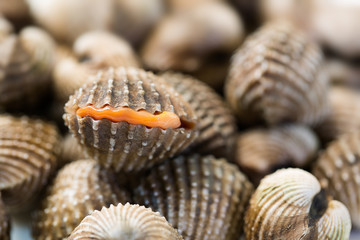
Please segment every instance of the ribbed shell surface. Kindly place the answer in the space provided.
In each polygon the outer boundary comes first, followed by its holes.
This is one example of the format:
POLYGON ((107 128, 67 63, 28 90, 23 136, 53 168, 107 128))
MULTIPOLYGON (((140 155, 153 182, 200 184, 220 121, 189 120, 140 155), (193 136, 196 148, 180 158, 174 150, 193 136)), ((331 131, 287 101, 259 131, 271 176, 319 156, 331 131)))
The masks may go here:
POLYGON ((329 116, 316 128, 316 130, 322 140, 326 143, 335 140, 342 135, 354 132, 355 131, 360 131, 360 93, 352 89, 344 87, 332 87, 329 92, 330 112, 329 116))
POLYGON ((228 163, 223 159, 217 159, 212 156, 202 157, 198 155, 193 155, 188 157, 179 156, 153 168, 147 176, 142 179, 140 184, 134 191, 134 198, 135 202, 152 208, 153 211, 159 211, 161 215, 165 217, 172 226, 175 227, 185 240, 194 240, 211 239, 215 240, 230 239, 237 239, 241 234, 244 212, 253 189, 252 185, 242 173, 237 169, 235 165, 228 163))
POLYGON ((245 172, 254 183, 259 183, 260 179, 274 171, 278 168, 287 167, 297 167, 302 168, 309 164, 311 160, 315 159, 319 145, 318 139, 313 131, 307 127, 301 125, 291 124, 289 125, 279 126, 267 129, 256 129, 250 130, 239 135, 237 139, 235 161, 240 167, 245 172))
POLYGON ((125 205, 119 204, 116 206, 112 205, 108 208, 103 207, 101 211, 94 211, 91 215, 87 216, 73 232, 68 239, 71 240, 86 240, 90 239, 97 240, 127 239, 136 240, 181 240, 183 239, 173 227, 157 212, 153 212, 150 208, 145 208, 144 206, 134 205, 127 203, 125 205))
POLYGON ((360 134, 358 130, 357 132, 352 133, 341 136, 338 140, 331 143, 321 155, 315 164, 312 172, 319 180, 334 198, 344 203, 349 210, 352 220, 353 228, 360 228, 360 134))
POLYGON ((145 110, 150 113, 168 111, 176 114, 182 121, 196 123, 196 118, 191 107, 173 88, 160 78, 149 72, 133 68, 110 69, 106 72, 99 72, 96 80, 80 89, 71 97, 65 107, 64 121, 71 131, 86 149, 87 154, 107 167, 112 167, 117 171, 138 171, 149 167, 180 152, 193 142, 198 133, 196 128, 186 128, 182 127, 162 129, 158 127, 149 128, 142 124, 134 125, 124 121, 114 122, 107 119, 95 120, 88 116, 82 118, 74 113, 78 109, 90 105, 99 108, 106 106, 117 108, 128 107, 134 111, 145 110))
POLYGON ((5 207, 1 199, 1 194, 0 196, 0 239, 3 240, 10 240, 10 225, 9 218, 5 210, 5 207))
POLYGON ((27 27, 20 32, 18 36, 13 34, 9 35, 5 38, 0 39, 0 107, 8 109, 21 108, 34 105, 45 94, 50 82, 50 72, 52 68, 54 59, 54 42, 48 34, 40 29, 33 27, 27 27))
POLYGON ((351 227, 351 222, 349 213, 346 207, 341 203, 335 200, 331 200, 321 188, 317 179, 311 174, 302 169, 282 169, 265 177, 253 194, 245 217, 245 238, 248 240, 269 240, 273 239, 282 240, 294 239, 313 240, 317 239, 328 240, 338 240, 349 239, 351 227))
POLYGON ((70 134, 67 134, 63 139, 61 145, 61 152, 59 158, 59 165, 62 166, 66 164, 77 160, 83 159, 87 158, 84 150, 74 136, 70 134))
POLYGON ((328 79, 322 68, 322 53, 316 44, 306 39, 305 35, 291 25, 285 23, 275 22, 266 25, 249 37, 233 56, 225 88, 226 98, 230 105, 238 114, 241 121, 248 124, 258 121, 270 124, 276 124, 284 122, 299 122, 312 125, 319 123, 326 115, 328 110, 327 101, 327 93, 328 79))
POLYGON ((42 203, 42 207, 38 211, 35 216, 33 236, 38 240, 57 239, 63 239, 69 236, 76 226, 79 225, 83 218, 90 214, 95 210, 100 210, 103 206, 107 207, 111 204, 117 204, 120 202, 124 203, 129 201, 129 196, 126 191, 117 187, 113 173, 101 168, 94 160, 81 160, 70 163, 61 169, 55 179, 53 184, 49 190, 47 196, 42 203))
POLYGON ((60 136, 55 125, 38 120, 25 117, 20 118, 7 115, 0 115, 0 189, 4 203, 8 210, 15 212, 24 211, 37 196, 40 190, 44 187, 47 182, 49 177, 55 169, 57 164, 57 156, 59 152, 60 136))
POLYGON ((212 89, 207 85, 189 76, 169 72, 161 75, 165 81, 172 85, 193 108, 198 118, 198 122, 199 136, 190 147, 194 151, 205 154, 212 154, 218 157, 223 157, 230 158, 233 154, 235 139, 235 134, 237 130, 236 121, 229 108, 221 97, 212 89))

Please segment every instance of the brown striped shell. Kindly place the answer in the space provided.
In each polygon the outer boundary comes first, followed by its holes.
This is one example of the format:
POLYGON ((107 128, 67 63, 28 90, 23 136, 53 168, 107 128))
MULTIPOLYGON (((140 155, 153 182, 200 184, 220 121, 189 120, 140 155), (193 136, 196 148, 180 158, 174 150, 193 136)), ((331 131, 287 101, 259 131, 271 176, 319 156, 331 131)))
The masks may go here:
POLYGON ((196 118, 191 107, 173 88, 160 78, 149 72, 133 68, 112 68, 105 72, 100 72, 94 82, 81 88, 72 96, 66 105, 64 117, 65 123, 85 148, 89 156, 100 162, 104 166, 111 167, 117 171, 137 171, 148 168, 180 152, 192 143, 198 133, 196 128, 183 126, 176 128, 162 129, 158 127, 149 128, 142 124, 134 125, 124 121, 114 122, 107 119, 95 120, 89 116, 81 118, 75 112, 80 108, 91 105, 97 108, 108 106, 116 108, 128 107, 134 111, 145 110, 151 114, 167 111, 176 114, 183 123, 196 124, 196 118))
POLYGON ((345 134, 360 130, 360 92, 349 88, 343 87, 332 87, 329 92, 330 112, 329 116, 316 128, 317 133, 324 142, 327 143, 336 139, 345 134))
POLYGON ((207 85, 189 76, 169 72, 161 75, 165 81, 172 85, 192 107, 197 115, 198 121, 199 136, 189 148, 197 152, 205 154, 212 154, 218 157, 225 157, 229 158, 233 155, 235 135, 237 130, 236 121, 229 108, 221 97, 212 89, 207 85))
POLYGON ((153 211, 159 211, 161 215, 165 217, 172 226, 175 227, 185 240, 199 240, 206 239, 211 240, 234 239, 238 239, 241 234, 243 222, 243 215, 253 189, 252 185, 242 173, 234 165, 227 162, 223 159, 217 159, 212 156, 202 157, 198 155, 187 156, 189 157, 180 156, 174 159, 170 159, 161 165, 152 168, 148 175, 142 178, 140 184, 134 191, 134 198, 135 202, 152 208, 153 211))
POLYGON ((326 115, 328 110, 327 101, 327 89, 328 83, 326 75, 322 68, 322 54, 317 45, 309 40, 297 29, 291 25, 283 22, 274 22, 266 25, 249 37, 233 56, 229 74, 225 89, 226 97, 230 105, 238 114, 241 121, 245 123, 252 123, 260 121, 270 124, 276 124, 284 122, 299 122, 312 125, 319 123, 326 115))
POLYGON ((238 46, 244 34, 243 31, 242 21, 234 9, 233 9, 225 3, 214 1, 197 5, 187 11, 174 12, 163 19, 156 27, 154 31, 147 40, 142 50, 142 57, 145 65, 151 69, 158 70, 176 70, 181 71, 192 72, 200 68, 203 61, 211 54, 215 52, 231 52, 238 46))
POLYGON ((292 124, 290 125, 279 126, 267 129, 260 128, 247 131, 238 136, 236 148, 235 161, 254 183, 258 184, 261 179, 266 175, 271 173, 279 168, 288 167, 296 167, 303 168, 307 166, 311 160, 315 159, 319 145, 318 139, 313 131, 306 126, 292 124))
POLYGON ((129 201, 129 196, 126 191, 117 187, 114 174, 111 171, 103 169, 93 160, 78 160, 67 165, 58 172, 53 184, 48 191, 47 197, 43 200, 41 209, 36 213, 34 224, 33 233, 34 238, 38 240, 53 239, 51 240, 63 239, 69 236, 76 226, 79 225, 83 218, 90 214, 95 210, 100 210, 103 206, 107 207, 111 204, 123 203, 129 201))
POLYGON ((321 188, 319 182, 312 174, 300 169, 282 169, 265 177, 260 184, 251 198, 249 207, 246 213, 245 220, 245 238, 248 240, 292 239, 325 240, 344 240, 349 238, 351 227, 351 222, 349 213, 347 209, 342 203, 335 200, 331 200, 321 188))
POLYGON ((46 94, 50 83, 50 72, 52 69, 54 58, 54 42, 48 34, 39 28, 33 27, 28 27, 20 31, 19 35, 11 34, 4 38, 0 38, 0 108, 12 109, 17 108, 25 108, 39 102, 42 96, 46 94))
POLYGON ((10 225, 9 218, 5 210, 5 207, 1 199, 1 194, 0 196, 0 239, 3 240, 10 240, 10 225))
POLYGON ((355 132, 341 136, 338 140, 332 142, 320 156, 313 168, 313 173, 319 180, 323 187, 325 187, 334 198, 344 203, 349 210, 354 228, 360 228, 360 131, 355 131, 355 132))
POLYGON ((181 240, 183 239, 173 227, 167 222, 165 218, 160 216, 159 212, 154 212, 149 208, 145 208, 144 206, 134 205, 127 203, 125 205, 119 204, 116 206, 112 205, 108 208, 103 207, 101 211, 94 211, 91 215, 87 216, 73 232, 67 240, 86 240, 90 239, 97 240, 127 239, 136 240, 181 240))
POLYGON ((49 177, 55 169, 57 164, 57 155, 59 152, 60 136, 55 125, 38 120, 25 117, 20 118, 7 115, 0 115, 0 189, 3 201, 7 209, 13 212, 26 211, 31 205, 33 201, 37 198, 40 191, 47 183, 49 177))
POLYGON ((66 135, 62 141, 61 148, 61 152, 59 158, 59 165, 62 166, 66 164, 77 160, 83 159, 87 158, 83 148, 81 146, 75 137, 69 133, 69 134, 66 135))

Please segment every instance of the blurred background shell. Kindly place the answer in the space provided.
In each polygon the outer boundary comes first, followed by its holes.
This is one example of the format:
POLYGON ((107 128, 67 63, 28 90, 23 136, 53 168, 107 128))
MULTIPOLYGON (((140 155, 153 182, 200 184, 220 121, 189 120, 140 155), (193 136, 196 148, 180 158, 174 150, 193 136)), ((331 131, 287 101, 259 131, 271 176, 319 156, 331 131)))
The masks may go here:
POLYGON ((337 85, 354 88, 358 90, 359 88, 360 90, 360 64, 355 61, 345 61, 344 59, 333 57, 329 57, 326 61, 325 66, 326 70, 328 73, 330 81, 332 85, 337 85))
POLYGON ((30 19, 29 7, 28 6, 26 2, 26 0, 0 0, 0 15, 2 15, 18 26, 21 26, 27 23, 30 19))
POLYGON ((78 160, 87 158, 84 150, 81 146, 77 140, 72 134, 68 133, 63 139, 61 145, 61 152, 59 158, 59 164, 57 164, 61 167, 68 163, 78 160))
POLYGON ((312 174, 300 169, 282 169, 265 177, 255 191, 251 198, 249 207, 246 213, 245 222, 245 236, 247 240, 264 239, 331 239, 336 240, 349 239, 351 227, 351 222, 349 213, 347 209, 342 203, 335 200, 331 200, 321 188, 319 182, 312 174))
POLYGON ((149 72, 133 68, 118 68, 103 72, 99 72, 96 81, 81 88, 72 96, 66 105, 64 117, 65 123, 73 134, 87 151, 88 155, 107 167, 111 167, 117 171, 140 171, 177 154, 191 144, 198 134, 196 127, 196 117, 190 105, 173 88, 160 78, 149 72), (130 124, 125 121, 113 122, 108 119, 96 120, 89 116, 82 118, 75 113, 79 109, 90 105, 99 108, 109 106, 118 109, 127 107, 135 111, 144 110, 152 114, 166 111, 176 114, 184 125, 177 128, 170 128, 164 129, 157 127, 150 128, 140 124, 130 124))
POLYGON ((352 133, 343 135, 337 140, 331 143, 321 155, 315 164, 313 170, 314 175, 318 178, 323 187, 327 189, 334 198, 344 203, 349 210, 354 228, 360 228, 360 131, 355 131, 352 133))
POLYGON ((49 178, 55 169, 57 164, 57 156, 59 152, 60 138, 61 138, 55 125, 35 119, 30 119, 26 117, 19 118, 8 115, 0 115, 0 190, 6 209, 12 212, 23 212, 30 208, 39 195, 40 190, 47 184, 49 178))
POLYGON ((41 29, 34 27, 25 27, 18 35, 10 34, 6 37, 0 38, 0 108, 11 109, 26 109, 39 103, 40 107, 44 105, 41 101, 43 96, 47 94, 48 89, 50 85, 50 73, 53 67, 55 51, 55 43, 49 35, 41 29))
POLYGON ((252 129, 240 134, 237 139, 235 162, 239 165, 241 170, 244 171, 253 183, 258 184, 263 177, 271 173, 279 168, 290 167, 296 167, 303 168, 308 166, 311 161, 315 159, 319 147, 319 143, 317 137, 313 131, 305 126, 292 124, 266 129, 262 128, 252 129))
POLYGON ((235 134, 237 130, 236 121, 229 108, 220 95, 219 95, 207 85, 196 79, 190 76, 180 74, 171 72, 166 72, 160 76, 167 82, 172 85, 193 108, 198 118, 199 137, 191 144, 190 149, 196 152, 204 154, 212 154, 218 157, 224 157, 230 160, 233 154, 235 139, 235 134))
POLYGON ((94 160, 78 160, 67 165, 59 171, 52 185, 48 190, 47 197, 43 200, 41 208, 35 215, 33 233, 34 238, 38 240, 47 239, 63 239, 69 236, 76 226, 79 225, 83 218, 90 214, 95 210, 99 210, 103 207, 108 207, 112 204, 124 203, 129 201, 129 195, 127 191, 118 187, 116 183, 114 174, 109 170, 102 169, 94 160))
POLYGON ((338 87, 331 87, 329 92, 330 112, 329 116, 316 128, 317 133, 324 143, 328 143, 331 141, 338 139, 341 135, 349 133, 356 131, 360 131, 360 93, 357 91, 349 88, 337 86, 338 87))
POLYGON ((97 240, 120 239, 145 240, 181 240, 183 239, 173 227, 167 222, 165 218, 160 216, 159 212, 154 212, 149 208, 145 208, 144 206, 134 205, 127 203, 125 205, 119 204, 116 206, 112 205, 108 208, 103 207, 101 211, 94 211, 91 215, 87 216, 73 232, 70 236, 68 240, 86 240, 90 239, 97 240))
POLYGON ((10 240, 10 225, 9 218, 6 212, 5 207, 1 199, 1 194, 0 196, 0 239, 5 240, 10 240))
POLYGON ((226 97, 230 105, 238 114, 240 121, 248 124, 262 121, 268 124, 276 124, 286 122, 298 122, 315 125, 325 117, 328 111, 327 100, 327 89, 328 83, 326 74, 322 69, 322 53, 316 44, 308 39, 301 31, 290 24, 283 22, 273 22, 266 25, 252 35, 248 37, 244 44, 234 54, 225 89, 226 97))
POLYGON ((227 239, 236 239, 240 236, 243 223, 243 215, 253 189, 252 185, 242 173, 234 165, 227 162, 223 159, 217 159, 212 156, 202 157, 198 155, 187 156, 189 157, 180 156, 174 159, 167 160, 166 162, 151 169, 149 173, 141 179, 139 186, 134 189, 134 201, 139 204, 151 207, 153 211, 159 211, 161 215, 165 217, 172 226, 175 227, 185 240, 192 240, 212 239, 216 240, 227 239))

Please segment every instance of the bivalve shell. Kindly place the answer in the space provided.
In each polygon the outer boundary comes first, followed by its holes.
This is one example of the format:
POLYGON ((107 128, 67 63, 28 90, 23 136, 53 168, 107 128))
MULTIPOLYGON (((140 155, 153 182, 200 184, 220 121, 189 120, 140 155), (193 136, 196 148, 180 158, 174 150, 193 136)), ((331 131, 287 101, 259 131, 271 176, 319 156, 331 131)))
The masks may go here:
POLYGON ((126 191, 117 187, 114 174, 110 171, 103 169, 93 160, 79 160, 69 164, 60 170, 55 180, 42 204, 42 208, 36 214, 34 223, 33 234, 36 240, 42 240, 53 239, 51 240, 63 239, 69 236, 76 226, 79 225, 83 218, 90 214, 95 210, 100 210, 103 206, 107 207, 113 204, 123 203, 129 201, 129 195, 126 191))
POLYGON ((59 158, 59 165, 62 166, 66 164, 77 160, 83 159, 87 158, 84 150, 74 136, 70 134, 67 134, 62 141, 61 148, 61 152, 59 158))
POLYGON ((135 202, 152 208, 153 211, 159 211, 161 215, 165 217, 173 227, 177 228, 179 232, 185 240, 194 240, 211 239, 216 240, 229 239, 238 239, 241 234, 243 222, 243 215, 253 189, 252 185, 242 173, 238 170, 236 166, 227 162, 223 159, 217 159, 212 156, 202 157, 198 155, 193 155, 188 157, 180 156, 174 159, 170 159, 161 165, 152 168, 149 174, 141 179, 141 183, 134 189, 134 198, 135 202))
POLYGON ((179 240, 183 239, 173 227, 167 222, 165 218, 160 216, 159 212, 153 212, 150 208, 146 208, 143 206, 126 204, 125 205, 119 204, 115 207, 113 204, 108 208, 103 207, 101 211, 94 211, 91 215, 87 216, 73 232, 68 239, 71 240, 86 240, 90 239, 97 240, 122 239, 143 240, 179 240))
POLYGON ((8 115, 0 115, 0 189, 3 201, 7 209, 13 212, 25 211, 30 207, 33 201, 37 198, 40 191, 46 184, 49 177, 55 169, 57 164, 57 156, 59 152, 60 138, 61 138, 55 125, 38 120, 24 117, 19 118, 8 115))
POLYGON ((327 94, 328 80, 322 65, 323 59, 321 51, 316 44, 306 38, 302 32, 289 24, 281 22, 273 22, 266 25, 249 37, 233 56, 229 74, 225 89, 226 97, 230 105, 238 114, 240 120, 244 123, 264 122, 268 124, 276 124, 286 122, 298 122, 315 125, 324 119, 328 111, 327 94))
POLYGON ((192 143, 198 133, 195 126, 196 118, 191 107, 173 88, 160 78, 149 72, 133 68, 112 68, 105 72, 99 72, 96 80, 80 89, 71 97, 65 107, 64 119, 67 126, 85 148, 89 155, 106 167, 111 167, 117 171, 139 171, 150 167, 180 152, 192 143), (85 108, 107 109, 116 109, 111 111, 127 110, 136 116, 140 111, 148 115, 155 116, 165 112, 176 117, 181 125, 165 127, 145 125, 140 122, 136 124, 128 123, 136 117, 129 117, 125 120, 114 121, 109 118, 97 118, 97 114, 81 116, 76 112, 85 108))
POLYGON ((312 240, 319 239, 328 240, 326 239, 338 240, 349 239, 351 227, 351 222, 349 213, 347 209, 342 203, 335 200, 331 200, 320 186, 319 182, 312 174, 300 169, 282 169, 265 177, 260 184, 251 198, 249 207, 246 213, 245 222, 245 236, 247 240, 294 239, 307 239, 312 240))
POLYGON ((5 240, 10 240, 10 225, 9 218, 5 210, 5 207, 1 199, 1 195, 0 197, 0 239, 5 240))
POLYGON ((360 151, 360 131, 355 131, 354 133, 346 134, 342 136, 337 140, 331 143, 321 155, 315 164, 312 173, 318 178, 321 183, 329 192, 334 198, 344 203, 349 210, 354 228, 360 228, 360 151))

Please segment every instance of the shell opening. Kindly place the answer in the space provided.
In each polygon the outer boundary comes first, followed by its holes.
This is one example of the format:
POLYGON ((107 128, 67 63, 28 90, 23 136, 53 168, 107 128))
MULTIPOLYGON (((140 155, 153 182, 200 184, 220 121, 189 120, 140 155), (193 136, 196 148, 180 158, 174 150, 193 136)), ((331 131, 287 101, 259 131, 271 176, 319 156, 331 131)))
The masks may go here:
POLYGON ((320 189, 322 190, 314 196, 310 209, 309 214, 310 219, 308 224, 309 226, 313 226, 317 221, 317 220, 321 218, 326 211, 328 207, 328 201, 326 193, 324 189, 320 189))

